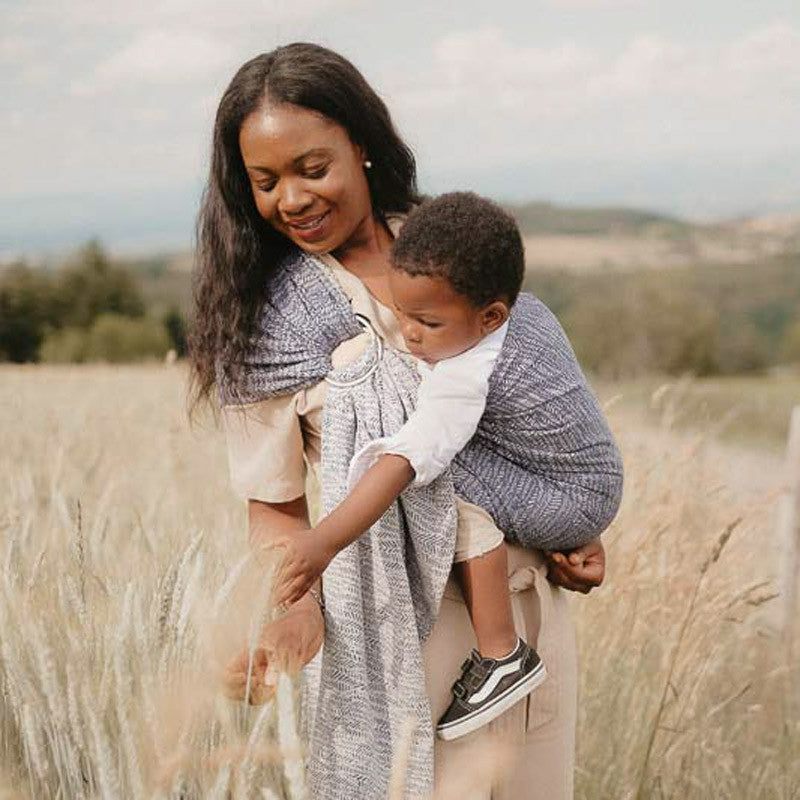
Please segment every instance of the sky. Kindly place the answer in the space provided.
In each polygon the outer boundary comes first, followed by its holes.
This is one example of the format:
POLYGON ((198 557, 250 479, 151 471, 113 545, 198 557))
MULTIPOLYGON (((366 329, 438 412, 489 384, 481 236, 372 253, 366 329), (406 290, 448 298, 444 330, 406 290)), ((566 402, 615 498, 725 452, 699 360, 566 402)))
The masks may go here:
POLYGON ((543 200, 564 204, 637 206, 696 219, 800 211, 800 2, 793 0, 466 0, 456 3, 360 0, 160 0, 0 1, 0 258, 69 248, 94 235, 119 252, 191 246, 197 204, 207 173, 213 117, 220 95, 238 67, 251 57, 293 40, 315 41, 337 50, 354 62, 385 100, 401 132, 417 154, 421 186, 427 193, 469 188, 506 201, 543 200))

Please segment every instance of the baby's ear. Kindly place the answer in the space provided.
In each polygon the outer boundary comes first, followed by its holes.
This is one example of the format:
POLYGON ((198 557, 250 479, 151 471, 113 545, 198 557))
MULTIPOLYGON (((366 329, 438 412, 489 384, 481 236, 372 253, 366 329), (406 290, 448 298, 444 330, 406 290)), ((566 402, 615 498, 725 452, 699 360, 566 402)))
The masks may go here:
POLYGON ((509 310, 507 305, 503 302, 499 300, 493 302, 485 307, 481 311, 481 325, 484 335, 486 335, 500 328, 507 320, 509 316, 509 310))

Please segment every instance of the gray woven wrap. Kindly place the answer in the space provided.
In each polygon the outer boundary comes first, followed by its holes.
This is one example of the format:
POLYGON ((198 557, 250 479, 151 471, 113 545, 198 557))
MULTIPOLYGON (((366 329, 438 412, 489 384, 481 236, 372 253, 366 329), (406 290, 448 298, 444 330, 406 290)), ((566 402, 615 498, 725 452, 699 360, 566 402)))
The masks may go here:
MULTIPOLYGON (((308 705, 314 708, 310 769, 313 797, 347 800, 354 798, 385 798, 394 754, 409 720, 416 727, 406 777, 407 797, 427 797, 433 786, 433 736, 430 707, 426 691, 421 645, 432 629, 453 559, 457 519, 452 478, 447 473, 428 486, 409 490, 364 536, 338 554, 325 571, 326 629, 318 696, 308 705)), ((398 431, 415 404, 417 378, 414 366, 394 351, 387 351, 367 380, 350 387, 329 386, 324 408, 321 477, 324 512, 332 510, 347 495, 347 467, 356 450, 372 439, 398 431)), ((331 376, 345 382, 370 372, 374 354, 369 351, 353 364, 331 376)))
MULTIPOLYGON (((313 708, 310 768, 314 796, 325 800, 385 798, 396 744, 410 718, 416 725, 407 778, 407 797, 425 797, 432 789, 433 734, 422 663, 421 644, 432 628, 453 558, 456 520, 454 492, 488 511, 507 537, 533 549, 566 549, 579 546, 600 533, 613 520, 622 494, 622 466, 618 450, 559 323, 544 305, 530 295, 521 295, 512 311, 508 334, 491 378, 487 407, 475 436, 446 473, 427 487, 406 490, 401 499, 370 531, 335 557, 325 572, 326 628, 320 680, 307 682, 319 692, 307 706, 313 708)), ((345 497, 348 466, 355 451, 372 439, 396 433, 413 409, 419 377, 410 358, 386 347, 380 359, 372 348, 349 366, 332 373, 331 354, 337 345, 362 331, 347 299, 323 263, 298 251, 283 263, 272 280, 255 342, 233 393, 219 380, 224 402, 251 402, 315 385, 324 378, 332 379, 324 406, 321 473, 324 511, 329 511, 345 497)))

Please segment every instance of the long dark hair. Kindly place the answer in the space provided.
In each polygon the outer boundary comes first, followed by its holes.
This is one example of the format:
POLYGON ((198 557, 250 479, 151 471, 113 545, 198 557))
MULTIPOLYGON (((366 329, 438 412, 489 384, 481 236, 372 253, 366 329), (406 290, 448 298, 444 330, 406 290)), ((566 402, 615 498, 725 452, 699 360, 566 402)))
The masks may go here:
POLYGON ((406 212, 418 200, 414 155, 397 133, 384 103, 349 60, 326 48, 310 43, 293 43, 253 58, 238 70, 222 97, 216 114, 210 170, 197 222, 197 247, 193 289, 194 309, 190 339, 192 377, 191 408, 208 399, 220 373, 234 392, 241 364, 254 336, 258 313, 266 299, 269 276, 292 244, 262 219, 257 211, 239 148, 239 133, 244 120, 265 102, 287 103, 319 112, 342 126, 355 144, 360 146, 374 166, 367 173, 373 213, 380 218, 391 212, 406 212))

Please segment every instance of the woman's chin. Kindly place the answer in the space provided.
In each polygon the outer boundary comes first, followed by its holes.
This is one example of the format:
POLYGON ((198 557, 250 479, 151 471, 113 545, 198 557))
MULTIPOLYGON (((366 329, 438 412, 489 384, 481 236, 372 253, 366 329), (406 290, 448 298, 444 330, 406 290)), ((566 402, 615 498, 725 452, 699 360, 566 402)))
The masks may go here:
POLYGON ((325 236, 318 239, 308 240, 307 238, 298 236, 292 231, 287 237, 298 247, 305 252, 312 254, 321 254, 329 252, 337 247, 337 241, 335 237, 325 236))

